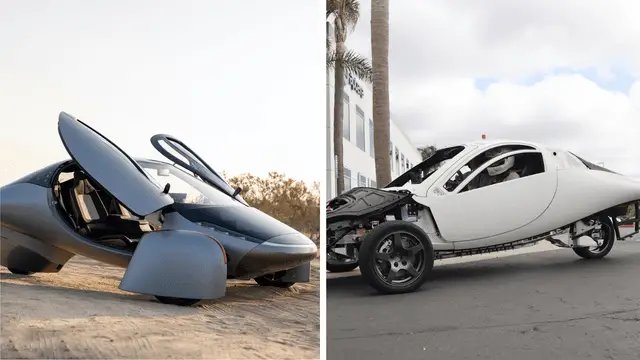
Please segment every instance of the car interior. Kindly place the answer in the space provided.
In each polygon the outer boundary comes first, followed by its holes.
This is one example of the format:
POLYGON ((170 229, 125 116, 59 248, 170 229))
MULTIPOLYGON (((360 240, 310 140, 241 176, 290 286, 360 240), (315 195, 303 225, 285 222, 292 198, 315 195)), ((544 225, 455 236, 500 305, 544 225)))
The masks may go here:
POLYGON ((54 188, 54 193, 58 199, 58 203, 67 221, 75 230, 78 234, 104 245, 134 250, 139 240, 145 233, 161 229, 159 222, 151 221, 136 216, 127 210, 122 204, 89 178, 85 173, 76 167, 70 171, 60 173, 54 188), (68 177, 72 174, 70 178, 61 181, 64 177, 68 177))
MULTIPOLYGON (((540 153, 521 153, 514 156, 514 165, 509 171, 514 172, 521 178, 545 172, 543 157, 540 153)), ((473 171, 486 163, 493 160, 487 159, 486 152, 477 156, 468 163, 445 184, 445 189, 450 192, 456 189, 458 185, 462 183, 473 171)), ((459 191, 460 193, 479 188, 480 187, 471 187, 471 182, 459 191)), ((497 184, 501 182, 500 177, 497 177, 498 182, 485 184, 483 187, 497 184)), ((486 169, 476 175, 476 177, 486 175, 487 171, 486 169)), ((511 149, 512 150, 521 150, 521 148, 511 149)), ((529 149, 527 146, 523 149, 529 149)))

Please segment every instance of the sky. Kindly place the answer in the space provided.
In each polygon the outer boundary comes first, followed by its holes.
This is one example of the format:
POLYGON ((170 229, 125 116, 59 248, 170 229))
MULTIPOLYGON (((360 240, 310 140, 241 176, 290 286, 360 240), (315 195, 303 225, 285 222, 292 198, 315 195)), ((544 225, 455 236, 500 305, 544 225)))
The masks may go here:
MULTIPOLYGON (((399 125, 416 146, 433 145, 440 147, 480 139, 483 133, 490 138, 528 140, 569 150, 593 162, 603 162, 606 168, 640 179, 640 40, 640 2, 633 0, 547 0, 525 1, 501 0, 405 0, 390 2, 390 98, 392 119, 399 125)), ((370 57, 370 0, 362 0, 359 24, 347 40, 348 47, 370 57)))
POLYGON ((293 178, 310 182, 324 178, 325 87, 324 1, 279 0, 276 4, 260 0, 227 1, 157 0, 115 0, 103 1, 61 0, 3 0, 0 5, 0 152, 4 154, 0 171, 0 186, 53 162, 69 158, 57 134, 58 113, 64 111, 82 120, 114 142, 132 157, 163 159, 150 144, 150 136, 159 133, 170 134, 184 142, 217 170, 231 175, 249 173, 263 177, 270 171, 282 172, 293 178))

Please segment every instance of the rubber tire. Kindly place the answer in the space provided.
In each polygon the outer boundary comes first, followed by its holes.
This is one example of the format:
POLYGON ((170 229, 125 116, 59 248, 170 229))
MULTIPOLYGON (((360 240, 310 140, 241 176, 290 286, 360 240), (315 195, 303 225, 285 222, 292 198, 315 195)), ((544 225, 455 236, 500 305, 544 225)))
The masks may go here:
POLYGON ((159 296, 155 296, 158 301, 162 303, 167 304, 181 306, 190 306, 195 304, 199 302, 201 300, 199 299, 191 299, 179 298, 171 297, 159 296))
POLYGON ((344 264, 335 264, 329 263, 327 260, 326 265, 326 269, 331 272, 334 273, 340 273, 353 271, 355 269, 359 266, 359 262, 344 264))
POLYGON ((600 217, 599 219, 602 225, 606 224, 610 227, 608 243, 604 251, 597 253, 591 252, 588 247, 574 248, 573 247, 573 251, 579 256, 585 259, 600 259, 605 257, 612 249, 615 243, 615 233, 611 219, 607 217, 600 217))
POLYGON ((254 278, 254 280, 258 285, 262 286, 266 286, 282 288, 289 288, 295 284, 295 282, 284 282, 282 281, 269 279, 263 276, 258 277, 254 278))
POLYGON ((19 270, 21 269, 12 268, 8 268, 9 271, 14 274, 21 275, 30 275, 34 273, 34 272, 19 270))
POLYGON ((396 220, 384 222, 363 236, 359 253, 359 259, 360 269, 362 276, 368 284, 382 294, 394 294, 414 292, 420 288, 428 279, 432 271, 434 262, 434 255, 432 243, 425 232, 415 224, 404 221, 396 220), (402 286, 392 286, 379 279, 375 271, 375 257, 376 249, 379 245, 381 241, 391 234, 400 231, 407 232, 415 236, 422 244, 425 250, 425 268, 417 280, 408 285, 402 286))

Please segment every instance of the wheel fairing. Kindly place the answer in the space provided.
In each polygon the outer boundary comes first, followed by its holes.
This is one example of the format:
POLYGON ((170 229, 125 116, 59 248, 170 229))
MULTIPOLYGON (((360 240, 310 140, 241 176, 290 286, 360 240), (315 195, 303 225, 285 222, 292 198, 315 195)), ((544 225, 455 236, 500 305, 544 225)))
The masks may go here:
POLYGON ((182 230, 164 230, 145 234, 141 239, 131 260, 119 287, 123 290, 138 293, 160 296, 193 299, 214 299, 224 296, 226 292, 227 269, 224 249, 218 241, 207 235, 197 232, 182 230))

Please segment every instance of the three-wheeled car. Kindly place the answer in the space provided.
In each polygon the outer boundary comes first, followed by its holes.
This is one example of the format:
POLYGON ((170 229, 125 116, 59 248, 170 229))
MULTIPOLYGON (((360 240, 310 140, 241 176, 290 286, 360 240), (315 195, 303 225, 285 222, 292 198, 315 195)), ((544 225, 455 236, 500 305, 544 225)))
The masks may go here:
POLYGON ((531 245, 545 239, 560 247, 572 249, 577 255, 587 259, 602 258, 610 252, 616 240, 632 236, 640 231, 640 182, 592 163, 570 152, 524 141, 484 140, 438 150, 430 157, 406 172, 381 189, 358 187, 350 190, 329 201, 327 205, 327 270, 334 272, 346 272, 359 267, 363 277, 377 290, 384 293, 402 293, 416 290, 426 281, 436 259, 501 251, 531 245), (621 237, 620 226, 633 224, 633 232, 621 237))
POLYGON ((153 295, 161 302, 182 305, 191 305, 203 299, 214 299, 225 295, 227 279, 254 279, 259 285, 288 287, 297 282, 309 281, 310 262, 317 254, 316 245, 300 232, 248 205, 240 195, 241 190, 230 185, 203 160, 183 143, 169 135, 156 135, 151 140, 153 146, 172 163, 143 159, 134 160, 111 141, 81 121, 66 113, 59 114, 58 133, 71 159, 52 164, 0 188, 1 244, 0 263, 14 273, 27 275, 37 272, 58 272, 76 254, 126 268, 119 288, 127 291, 153 295))

